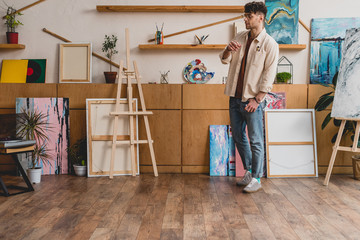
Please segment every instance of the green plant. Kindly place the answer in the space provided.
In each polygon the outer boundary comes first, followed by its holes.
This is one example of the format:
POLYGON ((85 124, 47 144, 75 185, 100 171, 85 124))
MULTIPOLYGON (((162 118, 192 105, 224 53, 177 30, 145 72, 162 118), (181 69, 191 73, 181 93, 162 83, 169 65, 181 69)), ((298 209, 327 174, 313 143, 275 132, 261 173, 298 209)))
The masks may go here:
POLYGON ((46 148, 46 143, 49 139, 45 129, 48 128, 46 120, 47 116, 40 112, 27 110, 23 109, 17 120, 17 134, 18 136, 27 140, 35 140, 36 144, 34 150, 31 154, 32 168, 34 168, 39 165, 40 161, 42 161, 44 165, 48 164, 52 165, 50 161, 52 157, 48 152, 46 148))
POLYGON ((16 27, 20 26, 18 25, 23 25, 23 23, 16 19, 16 16, 20 16, 23 15, 22 13, 18 12, 15 11, 17 10, 12 7, 8 7, 6 16, 5 17, 5 25, 7 25, 7 32, 15 32, 16 27))
POLYGON ((291 75, 292 77, 291 73, 287 72, 281 72, 276 74, 276 78, 278 83, 287 83, 288 80, 291 79, 291 75))
POLYGON ((79 139, 76 143, 72 145, 68 148, 67 149, 68 155, 69 153, 69 158, 72 163, 73 164, 77 165, 86 166, 87 160, 87 139, 85 138, 81 138, 83 139, 79 139))
MULTIPOLYGON (((338 71, 334 76, 332 80, 332 85, 321 83, 320 84, 324 86, 332 89, 333 90, 321 96, 320 97, 317 102, 315 106, 315 110, 318 111, 322 111, 324 110, 333 103, 335 90, 336 88, 337 81, 338 75, 338 71)), ((355 132, 356 126, 356 121, 347 121, 345 125, 344 131, 342 137, 349 135, 350 135, 351 140, 354 141, 355 132)), ((323 121, 321 127, 322 130, 326 127, 331 120, 332 119, 331 114, 331 110, 326 116, 323 121)), ((333 122, 336 127, 339 127, 341 123, 341 120, 335 119, 334 117, 333 122)), ((335 143, 338 133, 337 133, 332 137, 331 142, 335 143)), ((358 147, 360 147, 360 141, 358 141, 358 147)))
MULTIPOLYGON (((106 57, 109 58, 110 62, 112 61, 113 54, 114 55, 118 53, 118 51, 114 48, 116 48, 116 44, 118 39, 117 40, 117 36, 113 35, 111 37, 107 35, 105 35, 104 41, 102 45, 102 51, 106 53, 106 57)), ((111 63, 108 63, 110 64, 110 73, 111 71, 111 63)))

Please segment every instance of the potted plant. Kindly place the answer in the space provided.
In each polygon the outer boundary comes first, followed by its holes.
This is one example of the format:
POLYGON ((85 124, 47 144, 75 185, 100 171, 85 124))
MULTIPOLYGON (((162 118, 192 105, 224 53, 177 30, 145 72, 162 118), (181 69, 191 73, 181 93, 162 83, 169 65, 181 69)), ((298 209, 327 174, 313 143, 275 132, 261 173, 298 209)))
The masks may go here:
POLYGON ((277 73, 276 76, 276 83, 288 83, 292 76, 291 73, 287 72, 279 72, 281 73, 277 73))
POLYGON ((117 54, 119 52, 115 49, 118 38, 117 40, 117 36, 113 35, 111 37, 107 35, 105 35, 104 41, 102 47, 102 51, 106 53, 106 57, 111 61, 109 63, 110 67, 110 71, 108 72, 104 72, 106 83, 115 83, 117 72, 112 72, 112 65, 111 63, 113 55, 117 54))
POLYGON ((80 139, 74 144, 67 149, 68 154, 76 175, 79 176, 84 176, 86 175, 87 157, 87 139, 85 138, 81 138, 83 139, 80 139))
MULTIPOLYGON (((318 111, 322 111, 324 110, 333 103, 335 90, 337 82, 338 73, 336 73, 333 78, 332 81, 332 85, 321 83, 320 84, 326 87, 328 87, 332 89, 331 91, 321 96, 320 97, 315 106, 315 110, 318 111)), ((344 131, 342 136, 350 136, 351 140, 354 141, 356 126, 356 121, 347 121, 345 125, 344 131)), ((360 155, 353 155, 352 158, 354 178, 360 180, 360 155)), ((322 131, 328 124, 331 120, 331 111, 329 112, 325 118, 322 123, 321 127, 322 131)), ((339 127, 341 123, 341 120, 335 119, 334 117, 333 122, 336 127, 339 127)), ((338 133, 337 133, 332 137, 331 142, 334 144, 336 140, 338 133)), ((360 141, 359 140, 356 147, 360 147, 360 141)))
POLYGON ((27 173, 29 178, 31 182, 35 183, 39 183, 41 180, 41 161, 44 165, 48 164, 52 165, 50 161, 52 157, 48 152, 46 148, 46 144, 49 139, 45 129, 48 128, 46 118, 47 120, 47 115, 40 112, 27 110, 22 110, 22 114, 20 114, 18 119, 17 126, 17 135, 22 138, 28 140, 35 140, 36 142, 34 150, 30 155, 31 159, 31 168, 27 169, 27 173))
POLYGON ((20 21, 16 19, 16 15, 17 16, 23 15, 19 12, 17 12, 15 11, 17 10, 12 7, 8 7, 6 16, 5 17, 5 23, 7 27, 7 33, 6 31, 7 39, 7 43, 10 44, 18 44, 18 32, 15 32, 16 27, 20 25, 24 25, 20 21))

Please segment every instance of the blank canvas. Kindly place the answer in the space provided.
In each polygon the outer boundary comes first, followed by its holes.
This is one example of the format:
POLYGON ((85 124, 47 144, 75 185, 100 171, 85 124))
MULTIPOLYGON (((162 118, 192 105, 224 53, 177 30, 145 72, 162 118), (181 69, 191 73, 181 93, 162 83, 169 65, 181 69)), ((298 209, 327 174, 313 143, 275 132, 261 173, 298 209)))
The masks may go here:
MULTIPOLYGON (((87 99, 86 116, 87 114, 87 128, 88 150, 88 177, 101 176, 109 176, 112 147, 112 140, 114 120, 115 116, 109 116, 110 112, 115 112, 115 99, 87 99)), ((130 144, 126 145, 117 145, 116 150, 116 157, 114 163, 114 176, 121 175, 132 175, 130 148, 130 144)), ((119 116, 119 122, 117 136, 118 134, 118 140, 126 140, 130 139, 129 132, 129 116, 119 116)), ((128 103, 126 99, 122 99, 120 102, 120 111, 128 111, 128 103)), ((135 149, 137 165, 137 174, 139 174, 138 146, 135 144, 135 149)), ((138 139, 138 135, 137 118, 134 118, 135 133, 136 133, 135 139, 138 139)), ((137 111, 137 100, 133 99, 133 107, 134 111, 137 111)))
POLYGON ((66 82, 73 83, 91 83, 91 43, 77 44, 73 43, 69 44, 70 43, 65 43, 60 45, 60 50, 59 73, 59 82, 62 83, 66 82))
POLYGON ((317 159, 314 109, 277 109, 275 110, 266 110, 265 115, 266 142, 267 170, 267 177, 317 177, 317 159))

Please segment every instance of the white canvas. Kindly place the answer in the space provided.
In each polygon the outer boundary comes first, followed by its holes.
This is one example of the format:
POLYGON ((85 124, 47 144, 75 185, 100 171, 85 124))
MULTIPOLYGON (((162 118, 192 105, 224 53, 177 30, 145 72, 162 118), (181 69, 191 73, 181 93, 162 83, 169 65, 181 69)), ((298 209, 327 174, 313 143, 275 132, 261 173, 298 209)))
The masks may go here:
POLYGON ((353 28, 347 30, 343 47, 342 54, 342 58, 339 70, 338 79, 336 87, 334 101, 331 114, 331 117, 339 118, 354 119, 360 119, 360 28, 353 28))
MULTIPOLYGON (((112 139, 114 120, 114 116, 109 115, 110 112, 115 112, 115 99, 87 99, 86 102, 87 137, 88 143, 88 177, 101 176, 109 176, 112 147, 112 139), (102 140, 105 136, 109 140, 102 140)), ((114 164, 114 176, 121 175, 132 175, 130 145, 120 145, 118 144, 116 148, 116 156, 114 164)), ((118 137, 125 139, 129 139, 129 116, 119 116, 118 137)), ((120 111, 128 111, 128 104, 127 99, 121 99, 120 104, 120 111)), ((135 146, 137 174, 139 174, 139 156, 138 145, 135 146)), ((135 140, 138 139, 138 128, 137 117, 135 117, 135 140)), ((134 111, 137 111, 137 99, 133 99, 134 101, 133 107, 134 111)))
POLYGON ((274 110, 265 110, 266 143, 267 177, 317 177, 317 158, 314 109, 278 109, 274 110))

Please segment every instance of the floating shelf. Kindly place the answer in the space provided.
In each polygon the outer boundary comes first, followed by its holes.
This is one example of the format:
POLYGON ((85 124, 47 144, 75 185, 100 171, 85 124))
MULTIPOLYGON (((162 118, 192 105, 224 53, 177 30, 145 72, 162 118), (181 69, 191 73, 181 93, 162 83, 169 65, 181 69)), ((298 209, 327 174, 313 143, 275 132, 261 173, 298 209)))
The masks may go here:
POLYGON ((0 44, 0 49, 25 49, 25 45, 21 44, 0 44))
MULTIPOLYGON (((224 44, 205 44, 201 45, 181 44, 140 44, 138 49, 145 49, 143 50, 152 49, 204 49, 221 50, 223 49, 228 45, 224 44)), ((285 50, 301 50, 306 49, 306 45, 304 44, 297 45, 293 44, 280 44, 278 49, 285 50)))
POLYGON ((279 49, 282 50, 302 50, 306 49, 306 44, 279 44, 279 49))
POLYGON ((206 49, 221 50, 225 48, 226 46, 226 44, 204 44, 200 45, 182 44, 140 44, 139 47, 139 49, 206 49))
POLYGON ((191 12, 214 13, 244 13, 244 6, 153 6, 155 5, 149 6, 144 6, 136 5, 138 6, 131 5, 133 6, 125 5, 97 5, 96 7, 97 11, 102 12, 191 12))

